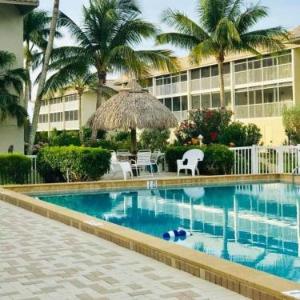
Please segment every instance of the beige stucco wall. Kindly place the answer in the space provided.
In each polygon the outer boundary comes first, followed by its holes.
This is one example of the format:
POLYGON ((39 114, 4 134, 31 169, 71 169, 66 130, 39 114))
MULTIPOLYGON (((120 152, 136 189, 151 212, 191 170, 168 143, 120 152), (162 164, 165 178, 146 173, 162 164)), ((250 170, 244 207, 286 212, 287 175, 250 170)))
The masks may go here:
POLYGON ((85 92, 82 97, 81 106, 82 124, 84 127, 88 120, 96 110, 97 97, 95 92, 85 92))
POLYGON ((245 119, 241 119, 237 120, 239 121, 246 124, 252 123, 257 125, 261 130, 261 132, 263 136, 262 141, 264 145, 280 145, 284 143, 287 139, 283 125, 282 118, 283 117, 269 117, 267 118, 263 118, 245 119))
MULTIPOLYGON (((23 18, 15 6, 6 4, 0 4, 0 50, 3 50, 11 52, 15 54, 17 59, 16 66, 14 67, 22 67, 23 63, 23 47, 22 43, 23 37, 23 18)), ((7 152, 7 150, 10 145, 14 145, 15 151, 23 153, 24 149, 24 132, 23 127, 18 127, 15 119, 8 119, 5 121, 0 123, 0 152, 7 152)))

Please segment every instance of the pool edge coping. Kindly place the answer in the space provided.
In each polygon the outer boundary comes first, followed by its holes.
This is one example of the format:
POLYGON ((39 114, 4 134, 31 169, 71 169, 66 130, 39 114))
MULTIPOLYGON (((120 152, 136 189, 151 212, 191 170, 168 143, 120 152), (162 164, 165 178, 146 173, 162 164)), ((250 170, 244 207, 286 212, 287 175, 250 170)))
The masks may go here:
MULTIPOLYGON (((46 192, 55 191, 80 190, 84 188, 88 189, 115 188, 138 187, 145 187, 148 180, 157 180, 159 187, 186 184, 208 183, 212 184, 221 183, 233 183, 277 181, 291 183, 293 176, 286 174, 275 174, 271 175, 244 175, 185 177, 154 179, 127 181, 108 181, 84 183, 60 184, 50 184, 34 185, 34 191, 32 185, 22 186, 6 186, 0 187, 0 200, 28 210, 43 216, 49 218, 110 241, 129 249, 155 259, 168 265, 214 283, 252 299, 268 300, 289 299, 296 299, 282 294, 282 292, 296 289, 300 290, 299 284, 234 263, 178 245, 170 244, 158 238, 127 228, 91 217, 87 215, 35 199, 19 192, 36 192, 52 187, 46 192)), ((300 183, 300 178, 294 178, 296 183, 300 183)))

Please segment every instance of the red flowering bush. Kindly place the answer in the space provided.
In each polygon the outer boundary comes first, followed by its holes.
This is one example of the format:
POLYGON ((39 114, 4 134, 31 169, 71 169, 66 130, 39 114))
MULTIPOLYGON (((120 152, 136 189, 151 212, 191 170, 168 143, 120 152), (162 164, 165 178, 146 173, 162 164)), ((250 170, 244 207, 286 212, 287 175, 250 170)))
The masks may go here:
POLYGON ((203 143, 206 144, 218 143, 220 135, 223 129, 229 126, 232 116, 232 112, 224 109, 214 110, 204 109, 190 112, 189 120, 184 121, 180 124, 175 133, 177 139, 180 144, 188 144, 191 139, 197 137, 202 134, 203 137, 203 143))

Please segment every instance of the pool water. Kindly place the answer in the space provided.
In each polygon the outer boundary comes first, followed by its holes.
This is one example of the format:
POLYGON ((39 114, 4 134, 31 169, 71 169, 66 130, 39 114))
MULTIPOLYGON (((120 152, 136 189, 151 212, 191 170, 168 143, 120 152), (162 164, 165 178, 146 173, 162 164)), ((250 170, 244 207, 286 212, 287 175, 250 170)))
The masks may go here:
POLYGON ((161 188, 153 190, 122 190, 66 194, 36 195, 39 199, 121 225, 154 236, 161 238, 166 231, 182 228, 193 234, 185 239, 172 239, 169 243, 175 243, 259 270, 300 283, 300 187, 295 185, 280 183, 266 183, 264 184, 249 184, 226 186, 203 187, 199 186, 168 188, 161 188))

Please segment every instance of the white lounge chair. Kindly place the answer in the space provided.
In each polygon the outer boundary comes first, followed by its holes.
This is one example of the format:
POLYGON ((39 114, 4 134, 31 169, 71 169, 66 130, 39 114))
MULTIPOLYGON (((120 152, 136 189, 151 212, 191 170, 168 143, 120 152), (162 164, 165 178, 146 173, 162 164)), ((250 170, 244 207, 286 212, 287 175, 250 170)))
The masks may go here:
POLYGON ((180 171, 183 170, 190 170, 192 174, 194 177, 196 172, 199 176, 198 163, 204 160, 204 155, 203 151, 196 149, 192 149, 194 150, 190 150, 184 153, 183 157, 181 160, 177 160, 177 175, 179 176, 180 171))
POLYGON ((121 169, 123 174, 124 180, 127 180, 127 175, 129 174, 132 179, 133 177, 133 175, 132 168, 129 162, 119 162, 119 165, 121 169))
POLYGON ((118 166, 119 166, 119 162, 117 158, 117 155, 115 151, 111 151, 111 155, 110 170, 111 173, 115 172, 118 166))

